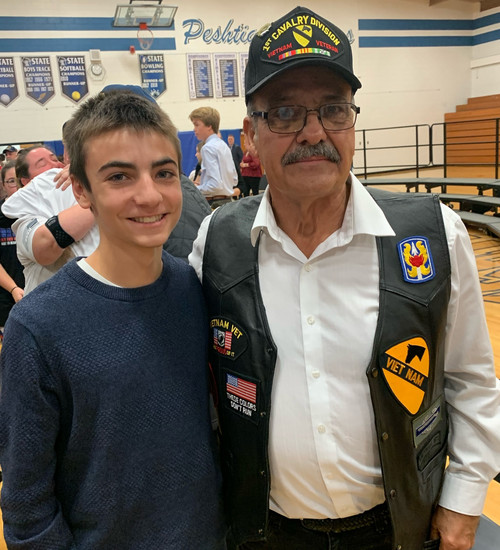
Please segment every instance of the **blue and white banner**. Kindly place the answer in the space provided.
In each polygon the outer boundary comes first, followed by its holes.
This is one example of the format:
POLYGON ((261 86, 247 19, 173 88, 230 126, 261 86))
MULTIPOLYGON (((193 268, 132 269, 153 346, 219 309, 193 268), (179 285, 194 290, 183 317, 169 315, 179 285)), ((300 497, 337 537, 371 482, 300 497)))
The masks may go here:
POLYGON ((187 63, 190 97, 191 99, 202 98, 214 98, 212 68, 212 59, 211 54, 187 54, 187 63))
POLYGON ((239 97, 239 92, 237 58, 236 54, 214 54, 216 82, 216 97, 239 97))
POLYGON ((36 57, 22 57, 22 62, 23 72, 26 94, 42 106, 55 95, 53 78, 50 57, 46 56, 38 56, 36 57))
POLYGON ((3 106, 9 106, 19 95, 15 72, 14 61, 14 57, 0 57, 0 104, 3 106))
POLYGON ((57 56, 62 93, 62 94, 72 101, 77 103, 88 94, 88 84, 85 66, 85 60, 84 56, 57 56))
POLYGON ((141 75, 142 87, 149 92, 152 97, 156 99, 166 91, 166 82, 164 60, 163 54, 143 54, 139 56, 139 62, 141 75))

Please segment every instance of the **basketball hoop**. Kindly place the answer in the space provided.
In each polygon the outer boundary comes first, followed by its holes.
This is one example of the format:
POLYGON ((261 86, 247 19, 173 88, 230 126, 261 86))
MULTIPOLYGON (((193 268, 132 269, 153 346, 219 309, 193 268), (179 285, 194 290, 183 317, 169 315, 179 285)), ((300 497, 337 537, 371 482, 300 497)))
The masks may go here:
POLYGON ((142 50, 149 50, 152 44, 154 39, 154 35, 152 31, 148 28, 147 23, 143 22, 139 22, 139 28, 137 32, 137 36, 140 46, 142 50))

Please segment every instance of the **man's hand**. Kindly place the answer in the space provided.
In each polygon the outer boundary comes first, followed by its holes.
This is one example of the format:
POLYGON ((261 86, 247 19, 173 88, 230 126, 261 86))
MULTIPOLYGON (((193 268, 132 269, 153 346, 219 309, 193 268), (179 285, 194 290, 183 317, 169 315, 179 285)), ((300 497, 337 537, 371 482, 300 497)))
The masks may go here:
POLYGON ((54 178, 54 182, 56 182, 56 189, 60 189, 63 191, 72 184, 72 181, 69 172, 70 165, 66 165, 54 178))
POLYGON ((431 522, 431 539, 441 538, 441 542, 439 548, 441 550, 470 550, 474 544, 475 534, 480 520, 480 516, 470 516, 451 511, 438 505, 431 522))

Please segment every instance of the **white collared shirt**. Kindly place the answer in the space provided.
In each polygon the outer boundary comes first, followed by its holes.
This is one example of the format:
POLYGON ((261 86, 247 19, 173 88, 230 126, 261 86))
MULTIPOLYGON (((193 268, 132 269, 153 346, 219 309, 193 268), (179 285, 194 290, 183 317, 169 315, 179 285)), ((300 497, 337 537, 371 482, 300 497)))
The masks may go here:
POLYGON ((202 159, 201 166, 199 190, 208 198, 215 196, 224 196, 231 197, 233 193, 233 189, 238 183, 237 173, 235 167, 231 151, 227 144, 215 134, 211 134, 207 139, 201 150, 202 159))
MULTIPOLYGON (((289 237, 278 227, 266 192, 255 218, 251 234, 253 245, 261 232, 259 252, 259 281, 272 335, 279 350, 273 384, 269 444, 271 475, 270 508, 285 516, 295 518, 331 518, 355 515, 385 501, 373 414, 366 371, 371 355, 379 307, 379 269, 375 237, 394 234, 382 211, 355 177, 352 176, 351 192, 342 226, 322 243, 307 259, 289 237)), ((440 503, 449 509, 473 515, 481 513, 489 480, 500 470, 500 388, 496 380, 474 256, 467 232, 458 216, 447 207, 442 206, 452 266, 452 291, 448 311, 445 366, 446 374, 446 396, 451 415, 450 462, 440 503)), ((209 217, 203 223, 189 260, 201 278, 203 252, 209 217)))

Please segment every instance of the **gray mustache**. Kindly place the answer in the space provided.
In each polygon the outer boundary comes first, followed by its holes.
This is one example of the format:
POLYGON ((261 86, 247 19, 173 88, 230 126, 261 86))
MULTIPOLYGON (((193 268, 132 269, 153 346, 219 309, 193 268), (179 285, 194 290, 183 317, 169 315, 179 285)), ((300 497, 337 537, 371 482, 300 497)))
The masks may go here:
POLYGON ((324 157, 330 161, 335 163, 339 163, 341 159, 340 155, 335 147, 331 144, 321 142, 314 145, 303 146, 299 146, 292 151, 285 153, 281 160, 282 167, 311 157, 318 156, 324 157))

